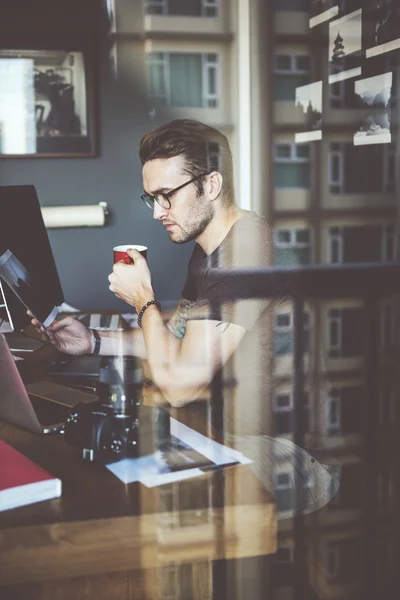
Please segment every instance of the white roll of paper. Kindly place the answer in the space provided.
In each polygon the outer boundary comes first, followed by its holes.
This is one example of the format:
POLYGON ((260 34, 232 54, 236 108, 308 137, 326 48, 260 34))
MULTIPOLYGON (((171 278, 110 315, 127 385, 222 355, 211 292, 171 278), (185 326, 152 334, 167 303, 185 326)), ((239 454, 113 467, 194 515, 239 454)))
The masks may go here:
POLYGON ((74 206, 42 207, 42 214, 46 228, 86 227, 100 227, 105 225, 105 208, 101 205, 76 205, 74 206))

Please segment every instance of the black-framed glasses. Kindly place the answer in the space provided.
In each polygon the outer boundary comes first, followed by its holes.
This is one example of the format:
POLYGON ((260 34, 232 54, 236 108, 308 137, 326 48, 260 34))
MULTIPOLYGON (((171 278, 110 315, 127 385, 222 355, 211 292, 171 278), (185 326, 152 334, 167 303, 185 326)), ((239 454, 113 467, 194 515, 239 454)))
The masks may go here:
POLYGON ((158 193, 153 195, 146 193, 142 194, 141 197, 146 206, 152 210, 154 209, 154 202, 156 201, 161 207, 166 209, 170 209, 171 207, 170 197, 178 191, 186 186, 203 177, 209 174, 209 172, 205 172, 195 177, 181 185, 168 192, 164 193, 158 193))

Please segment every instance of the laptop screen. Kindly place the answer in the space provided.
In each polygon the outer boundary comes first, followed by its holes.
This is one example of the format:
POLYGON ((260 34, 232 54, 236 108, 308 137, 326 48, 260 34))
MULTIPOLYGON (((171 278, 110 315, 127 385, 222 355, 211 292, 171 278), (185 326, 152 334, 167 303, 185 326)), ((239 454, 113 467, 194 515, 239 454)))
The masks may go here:
MULTIPOLYGON (((64 297, 45 225, 43 221, 41 210, 34 185, 23 186, 0 186, 0 256, 6 256, 10 255, 20 270, 28 274, 28 286, 24 280, 17 290, 27 293, 39 320, 44 321, 54 306, 60 306, 64 301, 64 297)), ((4 301, 0 298, 0 320, 12 321, 11 325, 15 330, 19 330, 29 322, 25 306, 9 288, 4 282, 2 286, 4 301), (1 309, 2 304, 6 305, 1 309)))

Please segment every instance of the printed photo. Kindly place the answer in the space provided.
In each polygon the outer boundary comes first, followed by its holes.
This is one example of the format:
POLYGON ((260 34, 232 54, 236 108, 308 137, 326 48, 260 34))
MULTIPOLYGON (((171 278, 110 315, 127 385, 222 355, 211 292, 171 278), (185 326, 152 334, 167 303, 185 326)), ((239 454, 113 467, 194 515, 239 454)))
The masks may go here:
POLYGON ((337 16, 339 12, 338 0, 313 0, 311 10, 313 16, 310 18, 309 23, 310 29, 325 22, 337 16))
POLYGON ((365 32, 369 46, 366 51, 366 57, 371 58, 400 48, 400 0, 370 0, 369 6, 366 11, 365 26, 365 32))
POLYGON ((360 64, 362 45, 362 11, 361 9, 339 19, 332 21, 329 25, 329 61, 330 65, 329 82, 331 84, 351 78, 360 76, 362 72, 360 64))
POLYGON ((391 133, 389 109, 392 85, 392 72, 379 75, 361 80, 355 82, 355 93, 362 111, 362 123, 359 129, 354 136, 354 145, 361 145, 387 143, 391 143, 391 133))
POLYGON ((294 134, 296 143, 308 142, 322 139, 322 113, 323 87, 322 80, 308 85, 302 86, 296 89, 296 109, 301 115, 301 119, 306 119, 304 128, 306 131, 294 134))

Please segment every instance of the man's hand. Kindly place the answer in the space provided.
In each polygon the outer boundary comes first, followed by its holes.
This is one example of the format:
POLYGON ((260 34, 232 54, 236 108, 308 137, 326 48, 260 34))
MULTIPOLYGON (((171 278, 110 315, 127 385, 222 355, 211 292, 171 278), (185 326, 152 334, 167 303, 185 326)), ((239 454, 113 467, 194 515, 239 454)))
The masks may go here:
MULTIPOLYGON (((70 316, 61 320, 53 322, 46 330, 52 344, 58 351, 69 354, 74 355, 88 354, 92 352, 93 338, 92 332, 76 319, 70 316)), ((28 314, 31 318, 31 323, 41 334, 44 339, 44 331, 36 319, 34 319, 32 314, 28 311, 28 314)))
POLYGON ((128 249, 126 253, 133 259, 134 264, 127 265, 122 261, 114 264, 113 271, 108 278, 110 284, 109 288, 116 296, 132 306, 139 312, 144 305, 150 300, 154 300, 154 293, 151 280, 151 274, 146 260, 136 249, 128 249))

